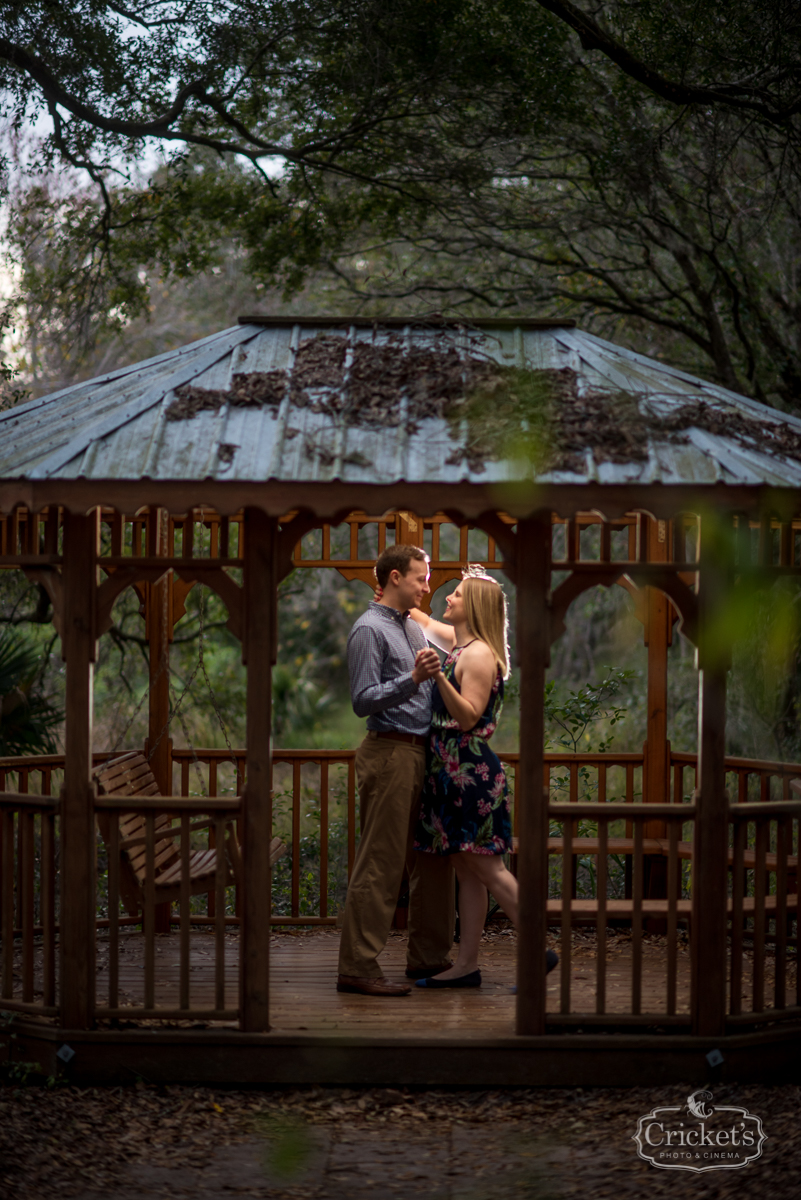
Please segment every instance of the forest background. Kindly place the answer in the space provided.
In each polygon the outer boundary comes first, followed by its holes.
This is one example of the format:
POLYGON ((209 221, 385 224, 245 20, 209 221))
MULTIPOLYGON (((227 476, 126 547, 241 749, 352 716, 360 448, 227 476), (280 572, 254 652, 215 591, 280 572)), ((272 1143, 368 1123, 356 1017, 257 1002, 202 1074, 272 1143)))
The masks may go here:
MULTIPOLYGON (((584 328, 789 411, 801 412, 801 138, 801 13, 784 0, 732 0, 728 5, 614 0, 581 6, 549 0, 403 0, 398 1, 132 0, 125 6, 100 0, 10 0, 0 14, 0 96, 5 276, 3 404, 10 405, 172 348, 232 324, 242 312, 294 314, 572 316, 584 328)), ((284 746, 355 745, 360 727, 349 707, 344 649, 349 627, 368 601, 367 588, 330 572, 298 571, 281 586, 280 657, 274 680, 276 743, 284 746)), ((574 604, 551 665, 551 743, 563 737, 564 704, 616 672, 581 744, 639 750, 645 733, 645 649, 625 591, 589 592, 574 604)), ((763 594, 744 621, 731 675, 727 736, 729 753, 800 759, 801 655, 797 589, 789 584, 763 594)), ((13 572, 0 572, 0 736, 27 725, 43 744, 59 737, 63 674, 45 592, 13 572)), ((148 652, 137 602, 130 592, 117 603, 114 626, 100 644, 96 681, 96 747, 142 744, 148 652)), ((204 657, 215 698, 235 744, 244 744, 244 673, 217 599, 195 587, 172 649, 176 695, 197 665, 202 615, 204 657)), ((671 648, 669 737, 677 750, 695 749, 696 678, 691 648, 678 633, 671 648)), ((175 740, 220 746, 222 733, 200 672, 191 685, 175 740)), ((515 677, 498 744, 517 748, 515 677)))

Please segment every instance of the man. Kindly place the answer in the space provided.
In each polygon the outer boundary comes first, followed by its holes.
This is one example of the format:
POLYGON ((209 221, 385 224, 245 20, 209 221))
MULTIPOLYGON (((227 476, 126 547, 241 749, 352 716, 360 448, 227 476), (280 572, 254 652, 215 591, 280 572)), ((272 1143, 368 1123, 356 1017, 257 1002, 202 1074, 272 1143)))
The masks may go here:
POLYGON ((361 837, 348 889, 340 948, 337 990, 375 996, 402 996, 412 991, 408 984, 386 980, 377 960, 387 941, 405 865, 410 878, 407 978, 429 978, 448 968, 454 928, 454 882, 448 858, 414 852, 413 839, 424 775, 425 751, 431 718, 432 678, 439 668, 439 658, 408 613, 429 591, 428 557, 418 546, 395 545, 382 552, 374 568, 382 594, 355 623, 348 641, 348 660, 353 708, 358 716, 367 716, 367 736, 357 751, 355 764, 360 796, 361 837))

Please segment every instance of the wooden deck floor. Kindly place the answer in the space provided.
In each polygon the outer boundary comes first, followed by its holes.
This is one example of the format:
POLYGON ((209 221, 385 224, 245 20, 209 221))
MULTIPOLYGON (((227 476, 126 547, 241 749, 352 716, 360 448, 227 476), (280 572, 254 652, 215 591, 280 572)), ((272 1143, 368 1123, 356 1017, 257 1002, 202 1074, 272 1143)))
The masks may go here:
MULTIPOLYGON (((120 1003, 132 1016, 114 1023, 102 1019, 90 1030, 63 1029, 50 1022, 14 1022, 14 1047, 0 1029, 0 1050, 78 1083, 181 1082, 274 1085, 400 1086, 554 1086, 641 1085, 660 1080, 709 1082, 707 1054, 713 1047, 725 1055, 721 1078, 777 1082, 797 1079, 801 1068, 801 1039, 796 1008, 777 1026, 741 1027, 711 1040, 694 1036, 688 1025, 670 1028, 660 1014, 666 1010, 666 939, 643 938, 642 1017, 631 1026, 632 943, 626 933, 609 934, 606 956, 607 1006, 606 1028, 598 1029, 586 1016, 595 1012, 597 947, 593 933, 574 930, 571 947, 569 1024, 561 1014, 560 970, 549 977, 547 999, 554 1022, 541 1037, 520 1037, 514 1033, 516 940, 513 934, 494 930, 481 945, 482 988, 468 991, 413 991, 409 996, 391 1000, 339 994, 335 990, 339 934, 332 930, 280 932, 271 937, 271 1031, 247 1034, 233 1021, 210 1021, 196 1016, 140 1019, 136 1010, 144 1001, 144 940, 139 932, 120 935, 120 1003), (66 1069, 55 1055, 64 1042, 75 1052, 66 1069)), ((214 935, 199 931, 191 934, 191 1003, 194 1010, 211 1009, 215 994, 214 935)), ((180 939, 176 933, 155 938, 155 1004, 174 1011, 178 1006, 180 939)), ((238 937, 234 931, 225 940, 225 999, 233 1010, 238 1002, 238 937)), ((678 1017, 688 1017, 690 956, 684 941, 678 955, 678 1017)), ((388 976, 403 977, 406 937, 394 934, 381 960, 388 976)), ((98 939, 97 1004, 107 1001, 109 944, 102 934, 98 939)), ((751 953, 744 960, 743 1010, 751 1009, 751 953)), ((765 1002, 773 1000, 772 954, 765 957, 765 1002)), ((795 1004, 795 969, 788 971, 787 1002, 795 1004)), ((41 963, 36 964, 34 990, 41 987, 41 963)))
MULTIPOLYGON (((481 952, 482 988, 468 991, 430 992, 416 987, 408 998, 391 1000, 341 994, 335 991, 339 935, 335 930, 273 935, 271 946, 271 1022, 274 1032, 410 1037, 430 1035, 453 1038, 508 1036, 513 1032, 516 940, 513 934, 502 932, 487 934, 481 952)), ((594 937, 576 933, 572 947, 571 978, 571 1012, 595 1012, 596 948, 594 937)), ((607 1012, 618 1015, 631 1011, 631 944, 627 937, 610 937, 607 952, 607 1012)), ((198 1009, 214 1007, 214 944, 212 936, 194 932, 191 938, 191 1005, 198 1009)), ((666 982, 666 954, 662 939, 646 940, 643 949, 643 1012, 665 1012, 666 982)), ((176 934, 156 938, 156 1005, 172 1009, 178 1006, 179 940, 176 934)), ((120 970, 121 1004, 140 1005, 143 999, 143 938, 137 933, 121 937, 120 970)), ((406 936, 393 934, 380 960, 386 976, 402 980, 405 967, 406 936)), ((238 942, 234 934, 226 939, 226 1007, 237 1005, 238 942)), ((689 954, 685 946, 679 952, 677 1003, 679 1015, 689 1012, 689 954)), ((99 943, 97 995, 99 1004, 104 1004, 109 980, 103 942, 99 943)), ((548 1011, 556 1013, 560 1008, 560 969, 548 978, 548 1011)))

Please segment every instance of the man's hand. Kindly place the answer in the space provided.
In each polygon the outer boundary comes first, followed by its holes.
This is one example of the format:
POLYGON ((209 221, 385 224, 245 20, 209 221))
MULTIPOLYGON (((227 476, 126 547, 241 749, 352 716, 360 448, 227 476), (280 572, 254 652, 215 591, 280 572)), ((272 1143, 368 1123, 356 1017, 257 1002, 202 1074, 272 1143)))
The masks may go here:
POLYGON ((418 651, 412 673, 413 680, 418 685, 437 674, 441 668, 439 656, 433 648, 426 648, 418 651))

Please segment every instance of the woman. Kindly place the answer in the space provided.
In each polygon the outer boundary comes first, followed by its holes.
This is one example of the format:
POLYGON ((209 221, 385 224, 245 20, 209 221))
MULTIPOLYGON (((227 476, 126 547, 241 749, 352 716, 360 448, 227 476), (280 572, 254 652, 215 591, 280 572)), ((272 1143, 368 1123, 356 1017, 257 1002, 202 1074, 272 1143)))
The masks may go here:
MULTIPOLYGON (((485 923, 489 890, 517 928, 518 912, 518 884, 504 864, 503 855, 511 849, 512 838, 507 784, 502 764, 488 744, 503 708, 504 680, 509 676, 507 603, 502 587, 491 576, 468 572, 446 602, 445 624, 414 608, 409 615, 423 627, 428 639, 448 653, 442 668, 434 678, 438 689, 434 694, 431 733, 420 817, 414 845, 419 852, 452 855, 459 884, 460 942, 457 961, 447 970, 416 984, 435 989, 479 987, 478 951, 485 923)), ((548 950, 547 970, 553 969, 559 958, 548 950)))

